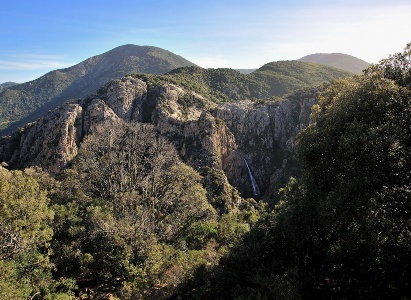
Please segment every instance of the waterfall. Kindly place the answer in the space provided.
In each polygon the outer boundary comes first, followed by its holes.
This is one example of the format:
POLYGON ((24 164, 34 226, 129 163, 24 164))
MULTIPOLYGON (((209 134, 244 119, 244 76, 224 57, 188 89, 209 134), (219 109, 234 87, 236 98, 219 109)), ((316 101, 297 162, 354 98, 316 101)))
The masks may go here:
POLYGON ((244 161, 247 168, 250 179, 252 186, 253 191, 253 195, 256 196, 260 195, 260 191, 258 187, 257 183, 253 175, 252 174, 247 161, 244 157, 244 161))

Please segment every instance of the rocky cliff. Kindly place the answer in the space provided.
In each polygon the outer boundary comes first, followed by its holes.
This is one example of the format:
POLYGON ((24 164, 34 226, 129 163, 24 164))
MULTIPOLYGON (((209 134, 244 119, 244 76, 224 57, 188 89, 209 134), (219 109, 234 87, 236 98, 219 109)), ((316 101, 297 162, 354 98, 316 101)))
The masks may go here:
POLYGON ((250 183, 244 159, 248 161, 251 169, 263 195, 271 194, 293 171, 295 163, 293 157, 294 140, 297 133, 308 124, 310 109, 315 100, 315 95, 309 94, 299 95, 280 101, 255 102, 248 100, 237 101, 218 105, 195 92, 186 90, 174 84, 164 84, 148 88, 147 83, 133 76, 127 76, 119 80, 113 80, 98 92, 82 101, 72 100, 49 112, 43 117, 19 130, 10 137, 2 137, 0 144, 0 161, 5 161, 13 168, 20 168, 37 165, 55 174, 64 169, 76 155, 83 139, 93 131, 94 126, 108 120, 120 119, 131 122, 144 122, 154 124, 159 134, 168 138, 175 146, 184 162, 192 166, 203 175, 203 182, 207 189, 210 201, 223 210, 237 205, 240 199, 238 192, 244 197, 252 196, 250 183))
POLYGON ((234 135, 237 148, 231 159, 222 164, 222 168, 232 184, 237 187, 242 187, 242 191, 251 196, 251 187, 243 159, 247 160, 258 183, 261 191, 270 193, 286 180, 288 176, 294 172, 296 164, 293 154, 295 138, 298 132, 308 125, 311 108, 315 101, 314 95, 304 95, 306 96, 274 102, 258 103, 247 100, 224 104, 216 108, 213 113, 216 118, 223 121, 234 135))
POLYGON ((128 74, 136 72, 155 74, 163 74, 179 67, 194 66, 194 64, 175 54, 160 48, 148 46, 124 45, 102 54, 91 57, 69 68, 56 70, 48 73, 35 80, 21 84, 9 85, 2 91, 4 85, 0 85, 0 134, 3 135, 12 133, 16 128, 43 116, 46 111, 54 108, 71 98, 84 98, 113 79, 119 79, 128 74))

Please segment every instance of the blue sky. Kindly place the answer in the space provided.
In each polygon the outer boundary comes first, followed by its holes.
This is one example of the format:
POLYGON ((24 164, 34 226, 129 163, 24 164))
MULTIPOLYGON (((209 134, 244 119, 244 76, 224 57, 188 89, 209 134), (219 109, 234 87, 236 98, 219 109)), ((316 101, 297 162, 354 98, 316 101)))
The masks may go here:
POLYGON ((37 78, 51 70, 70 66, 124 44, 149 45, 167 49, 203 67, 257 68, 270 61, 297 59, 309 54, 338 52, 353 55, 369 62, 375 63, 393 53, 400 52, 411 39, 411 3, 407 0, 350 0, 346 1, 330 0, 282 0, 245 1, 241 0, 158 0, 132 0, 114 1, 104 0, 18 1, 4 0, 0 7, 0 83, 8 81, 23 82, 37 78))

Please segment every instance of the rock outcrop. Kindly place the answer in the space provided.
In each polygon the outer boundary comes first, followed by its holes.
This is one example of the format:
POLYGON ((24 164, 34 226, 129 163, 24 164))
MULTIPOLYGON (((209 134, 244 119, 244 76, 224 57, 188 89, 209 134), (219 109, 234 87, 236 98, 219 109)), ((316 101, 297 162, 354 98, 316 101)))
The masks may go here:
POLYGON ((280 101, 269 101, 262 103, 245 100, 218 105, 208 100, 201 95, 172 84, 164 84, 149 90, 145 82, 132 76, 127 76, 119 80, 113 80, 97 93, 83 101, 71 100, 51 111, 35 122, 21 129, 11 137, 3 137, 0 143, 0 160, 4 161, 14 168, 21 168, 37 165, 53 173, 58 173, 75 157, 84 137, 93 131, 93 127, 107 120, 121 119, 132 122, 148 122, 153 124, 159 133, 173 142, 183 161, 202 173, 210 201, 217 207, 225 210, 237 206, 240 198, 237 190, 245 197, 252 197, 251 186, 244 162, 246 158, 263 194, 272 193, 287 177, 294 167, 293 153, 295 136, 303 128, 308 125, 310 109, 315 101, 315 96, 306 96, 280 101))
POLYGON ((224 122, 233 134, 238 147, 233 157, 226 163, 222 167, 230 182, 237 187, 243 187, 242 191, 251 194, 251 185, 248 181, 246 168, 243 162, 246 158, 262 191, 272 190, 285 180, 290 170, 294 167, 295 161, 293 155, 296 134, 308 125, 311 107, 315 101, 314 97, 307 98, 292 99, 275 102, 269 102, 262 104, 255 103, 249 100, 240 101, 221 105, 214 110, 213 115, 224 122))
POLYGON ((48 113, 42 118, 30 124, 12 136, 1 140, 0 147, 1 159, 8 162, 10 166, 21 168, 34 165, 43 167, 53 173, 57 173, 61 170, 76 156, 79 142, 81 138, 81 130, 82 106, 68 102, 63 105, 48 113), (16 146, 13 152, 9 144, 14 144, 16 146))
POLYGON ((70 99, 84 98, 113 79, 119 79, 125 76, 136 72, 154 74, 163 74, 176 68, 196 65, 178 55, 163 49, 149 46, 123 45, 107 52, 87 59, 69 68, 52 71, 32 81, 20 84, 5 83, 0 85, 0 135, 9 134, 27 122, 31 122, 44 115, 44 111, 53 109, 70 99))

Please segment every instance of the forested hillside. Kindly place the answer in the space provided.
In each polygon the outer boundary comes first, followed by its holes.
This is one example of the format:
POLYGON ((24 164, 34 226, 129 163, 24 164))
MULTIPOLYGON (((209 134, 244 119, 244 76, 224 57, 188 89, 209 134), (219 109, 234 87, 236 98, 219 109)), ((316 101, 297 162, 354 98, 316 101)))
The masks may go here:
POLYGON ((330 67, 295 61, 275 62, 266 65, 251 74, 242 74, 232 69, 205 69, 198 67, 181 57, 160 48, 145 46, 125 45, 86 60, 70 68, 53 71, 33 81, 13 86, 0 93, 0 135, 10 134, 18 128, 41 117, 49 110, 53 109, 68 99, 83 99, 88 96, 113 79, 118 79, 128 74, 137 72, 147 74, 142 78, 154 80, 152 84, 171 82, 197 92, 217 103, 233 100, 253 98, 267 98, 290 94, 302 89, 320 86, 340 77, 346 77, 353 74, 330 67), (169 72, 165 77, 148 75, 157 75, 169 72))
POLYGON ((178 293, 183 298, 195 295, 195 299, 408 299, 411 295, 409 280, 411 273, 411 263, 409 254, 411 250, 411 195, 409 187, 411 172, 410 156, 411 138, 411 75, 411 43, 403 53, 396 54, 367 70, 365 75, 339 80, 322 93, 317 104, 313 107, 312 124, 299 135, 297 141, 297 155, 303 166, 303 173, 281 190, 281 200, 263 216, 238 245, 213 268, 199 271, 193 279, 187 280, 178 293))
POLYGON ((162 77, 156 76, 152 78, 158 81, 171 82, 202 94, 217 103, 234 100, 253 99, 263 99, 279 97, 283 97, 305 89, 322 87, 336 79, 353 75, 352 73, 343 70, 311 63, 307 63, 295 61, 280 61, 266 64, 250 74, 242 74, 232 69, 204 69, 196 67, 189 67, 174 69, 162 77))
POLYGON ((14 85, 17 85, 17 83, 13 82, 6 82, 1 84, 0 85, 0 93, 5 89, 10 87, 14 85))
POLYGON ((178 68, 164 75, 134 74, 113 80, 86 98, 70 100, 0 141, 0 299, 313 299, 406 299, 411 297, 409 282, 411 270, 411 196, 409 186, 411 163, 411 43, 403 53, 396 54, 369 69, 362 75, 338 79, 324 89, 323 84, 342 74, 339 70, 301 62, 270 63, 249 75, 226 69, 178 68), (276 82, 282 82, 291 94, 281 97, 272 94, 269 87, 276 82))
POLYGON ((194 64, 175 54, 160 48, 149 46, 123 45, 100 55, 95 56, 69 68, 52 71, 35 80, 13 86, 0 93, 0 135, 13 132, 18 127, 35 120, 45 114, 48 110, 53 109, 68 99, 84 98, 111 80, 136 72, 159 74, 163 74, 175 68, 186 66, 194 66, 194 64))

